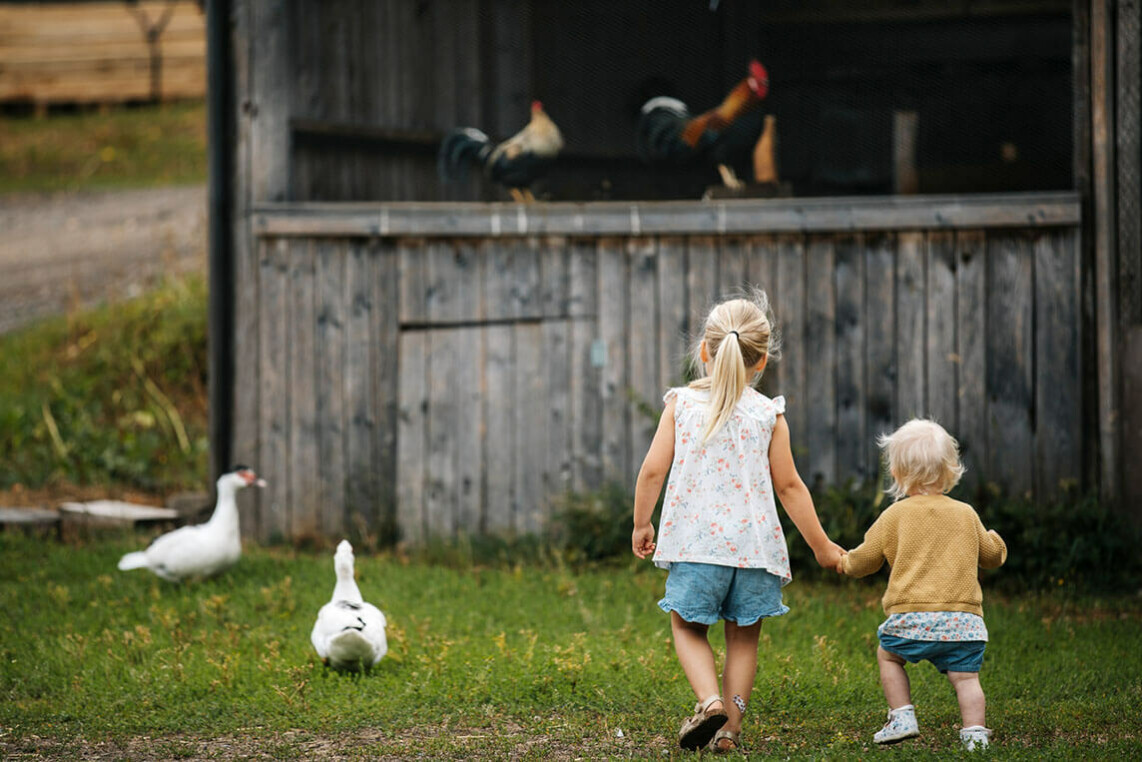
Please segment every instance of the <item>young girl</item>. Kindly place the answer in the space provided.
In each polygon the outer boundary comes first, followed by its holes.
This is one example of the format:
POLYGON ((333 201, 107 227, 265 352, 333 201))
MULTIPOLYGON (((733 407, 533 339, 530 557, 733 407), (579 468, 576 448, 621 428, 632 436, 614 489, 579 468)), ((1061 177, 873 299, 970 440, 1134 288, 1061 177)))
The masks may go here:
POLYGON ((945 496, 963 475, 956 442, 942 427, 932 421, 912 419, 892 434, 878 439, 894 484, 889 492, 898 500, 881 514, 866 534, 864 542, 842 558, 837 570, 858 578, 876 572, 886 560, 891 568, 887 590, 881 602, 888 617, 878 628, 880 644, 877 654, 882 686, 889 706, 888 721, 873 737, 878 744, 894 743, 920 734, 904 664, 928 660, 947 676, 957 694, 962 717, 961 741, 968 751, 987 747, 991 732, 985 724, 985 698, 978 677, 988 636, 982 616, 982 597, 977 568, 996 568, 1006 561, 1006 544, 994 530, 985 530, 973 507, 945 496))
POLYGON ((775 494, 824 567, 835 568, 843 551, 823 532, 809 493, 794 467, 782 397, 767 398, 750 387, 751 377, 760 376, 773 350, 766 296, 759 290, 752 299, 734 299, 715 306, 707 318, 697 355, 708 375, 684 388, 669 389, 665 409, 636 483, 632 552, 641 559, 653 553, 656 565, 669 569, 665 596, 658 606, 670 613, 676 653, 698 701, 694 715, 683 723, 678 739, 684 749, 697 749, 709 744, 721 752, 739 748, 741 726, 755 678, 761 620, 786 613, 780 588, 791 580, 786 544, 774 502, 775 494), (719 620, 725 620, 726 653, 721 691, 706 629, 719 620), (667 472, 671 474, 666 489, 657 547, 651 517, 667 472))

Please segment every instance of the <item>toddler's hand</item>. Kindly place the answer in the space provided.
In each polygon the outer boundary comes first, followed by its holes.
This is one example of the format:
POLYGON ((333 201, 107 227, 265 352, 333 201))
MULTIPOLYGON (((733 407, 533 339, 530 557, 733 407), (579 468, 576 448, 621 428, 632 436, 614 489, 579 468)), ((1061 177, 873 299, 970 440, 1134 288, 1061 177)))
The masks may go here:
POLYGON ((846 550, 842 550, 841 555, 836 564, 834 571, 839 574, 844 574, 844 557, 848 554, 846 550))
POLYGON ((643 526, 635 528, 632 534, 632 551, 638 558, 643 559, 654 552, 656 546, 653 541, 655 533, 654 527, 650 523, 643 526))

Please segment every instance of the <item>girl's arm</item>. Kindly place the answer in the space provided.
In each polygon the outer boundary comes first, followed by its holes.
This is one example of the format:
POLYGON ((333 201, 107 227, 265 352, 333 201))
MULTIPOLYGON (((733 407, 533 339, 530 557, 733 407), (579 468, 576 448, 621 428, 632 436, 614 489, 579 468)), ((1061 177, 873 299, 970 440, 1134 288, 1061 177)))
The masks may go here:
POLYGON ((654 552, 655 546, 654 540, 655 532, 651 519, 664 480, 672 464, 674 455, 674 420, 675 400, 671 399, 666 405, 660 419, 659 424, 637 478, 634 503, 634 529, 632 535, 632 551, 638 558, 643 559, 654 552))
POLYGON ((844 549, 830 540, 820 523, 809 492, 798 474, 791 451, 789 431, 784 415, 778 415, 769 448, 770 467, 775 492, 786 512, 814 552, 817 562, 824 567, 836 570, 844 549))

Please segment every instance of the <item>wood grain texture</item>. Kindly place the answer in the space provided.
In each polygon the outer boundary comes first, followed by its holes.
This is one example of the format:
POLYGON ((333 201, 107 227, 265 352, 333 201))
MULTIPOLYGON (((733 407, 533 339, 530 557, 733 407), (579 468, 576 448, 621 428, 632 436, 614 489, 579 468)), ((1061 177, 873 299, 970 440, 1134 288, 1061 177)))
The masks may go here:
POLYGON ((924 235, 920 233, 904 232, 897 237, 897 247, 895 299, 897 316, 896 327, 896 343, 897 365, 895 419, 901 423, 913 418, 928 417, 926 394, 926 322, 927 312, 925 288, 926 284, 926 256, 924 235))
POLYGON ((315 349, 316 355, 316 396, 318 492, 320 503, 317 527, 323 536, 332 537, 344 532, 350 521, 346 513, 346 428, 345 381, 347 316, 344 295, 349 244, 345 242, 317 241, 315 255, 316 309, 315 349))
POLYGON ((366 247, 354 246, 347 250, 344 298, 347 310, 345 359, 343 369, 347 416, 345 446, 346 468, 346 512, 348 527, 359 530, 374 528, 380 485, 374 459, 374 448, 378 438, 377 415, 377 399, 374 386, 375 366, 373 352, 380 339, 375 330, 377 304, 373 286, 374 272, 371 267, 371 253, 366 247))
POLYGON ((256 458, 269 483, 251 523, 260 539, 367 532, 415 543, 467 533, 537 533, 549 525, 558 499, 569 490, 592 491, 613 480, 629 489, 649 443, 664 387, 680 380, 684 333, 698 324, 725 284, 766 282, 784 339, 784 357, 767 372, 773 393, 785 395, 794 456, 804 481, 817 488, 876 478, 880 461, 875 439, 915 415, 935 415, 961 441, 968 490, 990 481, 1013 493, 1056 494, 1064 483, 1082 476, 1082 307, 1078 232, 1065 228, 987 231, 760 235, 747 238, 676 237, 362 238, 260 237, 258 258, 256 458))
POLYGON ((372 334, 375 338, 370 344, 371 353, 374 408, 373 472, 377 481, 372 504, 372 525, 364 527, 355 521, 351 522, 352 531, 363 532, 367 529, 378 531, 384 540, 397 538, 396 500, 400 392, 399 272, 398 251, 393 242, 370 239, 358 245, 363 247, 370 261, 370 283, 372 294, 372 334))
POLYGON ((1029 309, 1033 293, 1032 270, 1033 259, 1030 241, 1024 236, 1008 236, 988 240, 988 274, 990 294, 987 313, 988 362, 987 375, 989 469, 985 477, 1003 486, 1013 495, 1022 495, 1030 491, 1033 483, 1032 439, 1033 387, 1033 312, 1029 309))
POLYGON ((662 389, 654 401, 657 405, 665 388, 680 385, 684 382, 684 371, 690 338, 691 324, 687 307, 688 301, 686 278, 687 272, 686 246, 685 239, 674 237, 665 237, 658 240, 657 298, 659 319, 658 332, 658 375, 662 389))
POLYGON ((287 325, 287 336, 289 361, 288 404, 290 418, 288 448, 289 514, 288 537, 312 537, 318 535, 321 527, 319 498, 317 397, 315 357, 315 247, 311 241, 308 247, 293 247, 287 261, 289 318, 287 325))
POLYGON ((659 335, 657 294, 660 265, 656 243, 653 239, 638 238, 630 240, 627 250, 630 270, 629 375, 629 437, 631 452, 631 468, 638 469, 648 449, 657 424, 653 412, 659 410, 664 383, 659 379, 659 335))
POLYGON ((863 240, 852 236, 845 236, 838 239, 836 246, 835 276, 836 309, 835 326, 836 348, 836 428, 835 439, 837 470, 837 479, 841 482, 862 483, 873 475, 867 471, 866 448, 866 404, 867 394, 865 366, 866 342, 864 313, 865 297, 865 284, 863 240))
POLYGON ((629 285, 628 262, 623 241, 619 239, 599 239, 597 260, 599 337, 602 342, 604 364, 601 370, 601 445, 603 478, 627 485, 631 478, 631 453, 629 443, 629 425, 630 407, 628 399, 629 373, 628 359, 629 319, 629 285))
POLYGON ((801 475, 812 490, 837 482, 836 444, 837 394, 835 369, 837 348, 836 339, 835 244, 832 237, 814 236, 808 240, 806 251, 806 314, 804 351, 806 355, 806 412, 808 457, 808 470, 801 475))
POLYGON ((602 384, 602 367, 595 363, 593 349, 596 343, 602 341, 597 318, 598 300, 597 250, 593 242, 573 241, 570 246, 569 279, 570 296, 569 311, 572 319, 570 327, 569 408, 569 424, 571 431, 572 488, 579 492, 597 489, 602 483, 602 406, 599 392, 602 384))
POLYGON ((807 322, 808 316, 806 286, 807 259, 803 239, 786 236, 778 240, 777 286, 769 293, 778 324, 782 329, 784 345, 777 390, 786 400, 786 415, 794 458, 802 478, 806 478, 810 469, 809 437, 810 402, 807 380, 811 359, 808 354, 807 337, 807 322))
POLYGON ((866 438, 864 448, 864 467, 872 478, 882 477, 881 454, 876 440, 881 434, 890 434, 896 423, 895 408, 897 368, 896 359, 896 319, 895 300, 896 241, 894 236, 878 234, 865 237, 865 270, 866 286, 865 327, 866 403, 866 438))
POLYGON ((956 351, 956 331, 957 321, 955 235, 949 232, 938 231, 929 234, 927 241, 926 286, 926 394, 928 415, 949 430, 954 427, 957 420, 957 393, 960 359, 956 351))
POLYGON ((258 536, 269 542, 289 537, 289 506, 288 445, 290 440, 288 408, 289 359, 287 326, 288 304, 288 267, 287 242, 283 240, 262 241, 259 248, 260 264, 261 300, 259 304, 259 369, 261 379, 259 405, 259 472, 268 482, 259 503, 258 536))
POLYGON ((1080 326, 1072 317, 1079 312, 1081 300, 1077 232, 1036 235, 1032 241, 1034 264, 1034 420, 1036 429, 1034 438, 1035 494, 1045 499, 1058 498, 1066 488, 1078 487, 1083 461, 1081 419, 1081 375, 1080 360, 1082 353, 1080 326))
POLYGON ((957 314, 957 355, 959 359, 956 436, 961 446, 961 458, 966 469, 962 484, 969 493, 988 481, 987 468, 990 456, 988 441, 989 399, 987 393, 989 360, 987 351, 988 337, 988 244, 986 235, 981 231, 965 231, 957 234, 957 271, 956 292, 957 314))
POLYGON ((255 232, 278 235, 353 235, 517 237, 523 235, 614 236, 662 235, 727 236, 753 235, 759 232, 796 234, 912 230, 1014 228, 1077 225, 1081 219, 1079 195, 1069 191, 1016 194, 951 196, 912 196, 728 200, 713 202, 660 201, 633 204, 616 202, 540 203, 523 206, 504 203, 463 203, 401 202, 379 203, 271 203, 271 199, 257 197, 252 216, 255 232))

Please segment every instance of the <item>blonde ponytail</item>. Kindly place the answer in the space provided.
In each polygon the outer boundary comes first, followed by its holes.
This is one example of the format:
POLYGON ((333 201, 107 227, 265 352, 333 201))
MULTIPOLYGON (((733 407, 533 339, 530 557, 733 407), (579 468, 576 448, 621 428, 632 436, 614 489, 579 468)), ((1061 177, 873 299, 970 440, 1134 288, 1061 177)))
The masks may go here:
POLYGON ((732 418, 736 406, 747 386, 751 383, 750 370, 766 357, 773 358, 778 350, 776 337, 769 314, 768 299, 763 291, 757 290, 748 298, 733 299, 717 305, 707 317, 695 360, 702 364, 701 349, 703 343, 707 357, 712 359, 710 376, 694 381, 690 387, 709 391, 707 420, 702 436, 703 445, 732 418))
POLYGON ((736 405, 748 383, 745 362, 742 355, 738 332, 731 330, 719 344, 713 360, 713 367, 710 379, 710 393, 708 407, 709 415, 702 437, 703 444, 732 417, 736 405))

